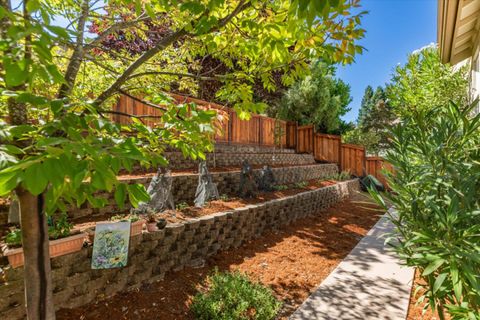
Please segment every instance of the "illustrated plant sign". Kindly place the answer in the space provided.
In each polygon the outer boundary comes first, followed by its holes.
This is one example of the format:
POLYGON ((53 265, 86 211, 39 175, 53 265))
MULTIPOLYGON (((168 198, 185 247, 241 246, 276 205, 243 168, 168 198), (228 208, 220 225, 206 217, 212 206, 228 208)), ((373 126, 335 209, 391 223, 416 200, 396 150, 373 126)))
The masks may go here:
POLYGON ((96 226, 92 257, 92 269, 105 269, 123 267, 127 265, 130 234, 130 221, 121 221, 123 222, 105 223, 98 223, 96 226))

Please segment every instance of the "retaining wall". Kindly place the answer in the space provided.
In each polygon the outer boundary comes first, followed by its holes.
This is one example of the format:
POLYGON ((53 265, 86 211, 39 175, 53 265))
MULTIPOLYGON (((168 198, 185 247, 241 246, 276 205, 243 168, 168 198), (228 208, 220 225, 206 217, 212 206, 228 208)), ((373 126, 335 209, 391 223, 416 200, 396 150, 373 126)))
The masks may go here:
MULTIPOLYGON (((271 168, 277 184, 289 184, 314 179, 318 179, 330 176, 338 172, 338 168, 336 164, 320 164, 316 165, 312 165, 292 167, 271 168)), ((198 183, 198 174, 180 174, 178 175, 173 175, 172 188, 172 192, 175 203, 184 202, 192 203, 195 197, 195 194, 198 183)), ((240 171, 231 171, 227 172, 212 172, 212 178, 217 187, 220 194, 237 195, 240 182, 240 171)), ((114 212, 119 210, 114 201, 113 194, 107 193, 103 193, 99 196, 109 199, 109 205, 99 209, 93 208, 86 202, 81 208, 70 209, 69 216, 75 218, 91 215, 95 215, 102 214, 106 212, 114 212)), ((147 187, 151 180, 151 177, 146 178, 128 179, 132 183, 142 183, 147 187)), ((256 169, 253 171, 256 178, 260 176, 261 169, 256 169)), ((126 203, 126 209, 131 207, 126 203)))
MULTIPOLYGON (((221 152, 217 153, 206 153, 206 160, 208 167, 223 166, 241 166, 243 161, 246 160, 252 165, 297 165, 314 164, 315 160, 312 154, 280 153, 279 154, 268 152, 270 153, 259 153, 241 152, 237 153, 229 152, 221 152)), ((169 167, 177 169, 183 169, 196 168, 198 165, 198 161, 194 161, 188 158, 185 158, 181 152, 165 152, 165 156, 169 162, 169 167)))
MULTIPOLYGON (((124 268, 101 270, 90 269, 92 247, 84 248, 79 252, 52 259, 52 269, 54 288, 54 300, 56 308, 74 308, 98 299, 109 297, 123 290, 138 288, 143 284, 161 280, 169 270, 180 270, 220 251, 238 247, 247 241, 261 235, 264 230, 276 228, 308 215, 318 214, 325 209, 348 197, 359 188, 358 180, 349 180, 338 184, 259 204, 207 216, 180 224, 170 224, 163 230, 151 233, 145 233, 131 238, 129 252, 128 266, 124 268)), ((24 319, 23 268, 12 269, 8 266, 2 266, 4 282, 0 284, 0 319, 24 319)))

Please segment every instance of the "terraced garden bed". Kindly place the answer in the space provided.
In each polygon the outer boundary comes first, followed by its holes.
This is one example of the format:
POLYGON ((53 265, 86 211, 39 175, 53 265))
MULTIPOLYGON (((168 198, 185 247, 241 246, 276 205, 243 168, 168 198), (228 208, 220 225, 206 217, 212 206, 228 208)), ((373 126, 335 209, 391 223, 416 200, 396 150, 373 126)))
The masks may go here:
POLYGON ((358 195, 314 216, 300 219, 287 226, 274 230, 267 231, 259 238, 249 241, 240 247, 233 250, 224 251, 207 259, 203 266, 186 268, 182 271, 167 273, 164 279, 144 286, 138 289, 120 293, 109 299, 92 303, 79 308, 58 310, 57 319, 62 320, 73 319, 96 320, 104 319, 107 313, 111 319, 194 319, 188 308, 192 299, 207 277, 216 267, 220 270, 239 270, 247 274, 251 279, 259 281, 273 290, 275 296, 283 302, 280 319, 286 319, 342 260, 375 223, 382 212, 363 195, 358 195))

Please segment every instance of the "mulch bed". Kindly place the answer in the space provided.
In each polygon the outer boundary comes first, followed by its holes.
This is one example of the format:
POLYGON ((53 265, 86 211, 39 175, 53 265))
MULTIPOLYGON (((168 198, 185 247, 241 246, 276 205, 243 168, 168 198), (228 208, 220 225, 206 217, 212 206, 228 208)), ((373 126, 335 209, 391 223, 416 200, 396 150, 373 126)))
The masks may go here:
POLYGON ((188 268, 178 272, 167 273, 165 279, 137 290, 118 294, 112 298, 70 310, 62 309, 57 314, 57 320, 82 319, 86 320, 123 319, 194 319, 189 310, 189 304, 206 277, 217 268, 222 271, 229 270, 239 270, 246 273, 254 280, 259 281, 272 289, 276 297, 285 303, 279 318, 286 319, 333 270, 377 221, 382 211, 368 201, 366 195, 357 195, 351 199, 343 202, 317 216, 301 219, 276 231, 268 231, 261 237, 245 244, 239 248, 223 252, 207 260, 202 268, 188 268))
MULTIPOLYGON (((406 320, 436 320, 440 319, 437 314, 433 314, 433 313, 429 307, 424 314, 423 311, 424 303, 418 305, 418 297, 420 297, 422 288, 415 297, 414 294, 417 286, 421 284, 426 284, 420 277, 420 273, 417 269, 415 273, 414 283, 410 297, 410 301, 407 318, 406 320)), ((447 314, 446 320, 451 319, 447 314)))
MULTIPOLYGON (((268 192, 259 192, 255 198, 245 199, 234 197, 229 197, 228 200, 213 200, 209 202, 202 208, 195 208, 191 202, 186 208, 179 210, 167 210, 157 215, 157 218, 164 218, 170 223, 177 223, 212 214, 231 210, 237 208, 245 207, 250 204, 256 204, 293 195, 310 190, 314 190, 320 188, 338 183, 332 180, 327 180, 323 181, 317 180, 310 180, 306 186, 300 187, 293 185, 289 185, 289 189, 285 190, 268 192)), ((107 221, 113 216, 118 215, 118 211, 106 214, 93 216, 88 216, 72 220, 72 223, 75 225, 73 230, 78 230, 82 231, 95 226, 96 222, 107 221)))

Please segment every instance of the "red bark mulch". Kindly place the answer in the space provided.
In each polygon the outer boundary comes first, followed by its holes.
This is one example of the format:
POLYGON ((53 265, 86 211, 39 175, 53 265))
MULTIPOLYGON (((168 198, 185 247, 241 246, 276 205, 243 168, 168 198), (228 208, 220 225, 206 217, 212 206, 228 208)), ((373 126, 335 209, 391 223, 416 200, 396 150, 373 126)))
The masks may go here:
POLYGON ((358 195, 327 210, 318 216, 301 219, 276 231, 268 231, 261 237, 245 244, 239 248, 220 253, 206 261, 205 266, 198 268, 188 268, 182 271, 167 273, 165 279, 154 284, 143 286, 140 290, 121 293, 109 299, 92 303, 82 307, 70 310, 60 310, 57 314, 57 320, 83 319, 87 320, 122 319, 164 319, 169 320, 194 319, 189 310, 191 300, 208 275, 216 268, 222 271, 229 270, 239 270, 248 274, 252 279, 272 288, 275 296, 284 303, 280 319, 286 319, 333 270, 375 223, 383 212, 374 205, 365 202, 367 198, 363 195, 358 195))

